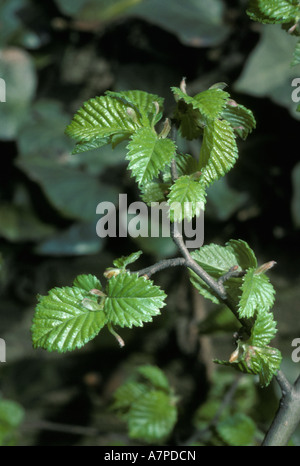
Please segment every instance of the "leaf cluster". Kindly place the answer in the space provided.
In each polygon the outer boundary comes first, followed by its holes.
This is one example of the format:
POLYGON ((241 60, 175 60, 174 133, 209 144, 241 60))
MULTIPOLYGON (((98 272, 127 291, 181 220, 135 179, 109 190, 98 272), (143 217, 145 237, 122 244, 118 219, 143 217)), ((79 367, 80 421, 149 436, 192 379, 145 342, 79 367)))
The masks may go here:
MULTIPOLYGON (((237 338, 237 347, 230 357, 228 361, 214 361, 220 364, 229 365, 243 372, 259 375, 261 386, 267 386, 280 367, 281 357, 280 351, 267 345, 274 337, 277 331, 273 313, 270 312, 274 302, 275 291, 266 274, 263 267, 257 267, 257 260, 254 253, 247 243, 241 240, 231 240, 224 246, 213 244, 204 246, 192 253, 194 260, 208 273, 217 280, 224 276, 232 267, 236 267, 236 271, 240 272, 240 276, 231 276, 225 283, 227 294, 227 303, 235 312, 236 317, 243 324, 237 338)), ((221 304, 220 299, 197 274, 190 270, 190 277, 193 284, 203 296, 215 303, 221 304)))
POLYGON ((191 98, 182 88, 171 87, 177 105, 172 118, 173 125, 177 126, 183 137, 190 139, 202 138, 201 149, 198 160, 187 154, 178 153, 176 142, 172 137, 170 120, 166 119, 159 131, 157 125, 163 117, 163 98, 140 90, 116 92, 106 92, 104 96, 91 99, 80 108, 65 132, 76 141, 73 154, 97 148, 110 143, 114 149, 121 141, 128 140, 127 155, 128 167, 140 188, 142 199, 149 205, 154 202, 166 202, 169 208, 169 216, 172 221, 180 222, 184 219, 190 221, 193 217, 198 216, 205 207, 207 187, 225 175, 234 165, 238 157, 236 136, 246 139, 256 125, 254 117, 250 110, 230 99, 229 93, 223 90, 225 84, 219 83, 191 98), (176 167, 177 179, 173 179, 170 172, 170 166, 173 159, 176 167))
POLYGON ((134 253, 129 256, 118 259, 114 262, 119 268, 109 268, 105 274, 107 280, 104 288, 99 279, 91 274, 76 277, 71 287, 54 288, 45 296, 39 296, 32 327, 32 338, 34 347, 40 347, 52 351, 64 352, 80 348, 97 335, 103 327, 107 326, 108 330, 114 335, 122 347, 124 343, 114 329, 114 325, 121 327, 143 326, 144 323, 152 321, 152 318, 160 313, 160 309, 165 305, 166 294, 150 280, 144 277, 139 277, 137 273, 131 273, 126 270, 126 266, 138 258, 140 253, 134 253))

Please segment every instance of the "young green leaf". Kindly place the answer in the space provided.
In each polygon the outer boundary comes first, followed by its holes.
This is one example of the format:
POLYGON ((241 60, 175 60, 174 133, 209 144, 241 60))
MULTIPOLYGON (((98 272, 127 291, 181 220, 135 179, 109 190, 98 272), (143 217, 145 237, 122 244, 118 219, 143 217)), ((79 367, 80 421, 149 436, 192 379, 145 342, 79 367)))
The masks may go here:
MULTIPOLYGON (((208 273, 217 280, 226 273, 233 267, 237 265, 238 267, 237 271, 247 270, 250 267, 256 267, 257 263, 254 253, 245 241, 239 240, 230 240, 225 247, 213 243, 209 245, 203 246, 199 249, 192 252, 191 255, 196 262, 208 273)), ((219 299, 198 275, 190 270, 190 278, 192 283, 199 292, 205 297, 215 303, 220 303, 219 299)), ((242 277, 233 277, 225 282, 225 286, 228 296, 232 299, 234 303, 238 304, 241 293, 242 277)))
POLYGON ((174 143, 171 139, 163 138, 158 138, 157 134, 150 128, 145 127, 138 130, 131 136, 131 140, 128 146, 129 151, 126 157, 129 162, 129 168, 140 186, 152 181, 166 165, 171 162, 171 160, 174 156, 176 148, 174 143))
POLYGON ((256 122, 252 111, 248 109, 242 105, 238 104, 232 105, 227 104, 223 111, 221 115, 223 119, 227 120, 230 124, 235 132, 241 139, 245 140, 252 131, 256 126, 256 122))
POLYGON ((273 306, 275 291, 267 276, 264 274, 255 275, 255 269, 253 268, 248 270, 246 274, 243 278, 243 283, 241 287, 242 293, 239 304, 239 314, 241 318, 252 318, 257 310, 258 313, 267 311, 273 306))
POLYGON ((170 220, 177 222, 181 222, 184 218, 190 221, 196 216, 198 217, 204 208, 206 200, 205 195, 206 195, 205 186, 198 181, 195 181, 192 176, 186 175, 177 179, 171 187, 168 196, 168 203, 170 207, 170 220))
POLYGON ((130 135, 142 125, 131 118, 127 111, 126 105, 118 100, 109 96, 102 96, 93 98, 86 102, 77 112, 74 116, 70 125, 68 125, 65 132, 77 142, 84 143, 86 149, 95 147, 90 147, 85 143, 95 143, 97 148, 107 140, 111 141, 111 136, 120 134, 124 136, 124 134, 130 135))
POLYGON ((107 318, 96 298, 83 289, 75 287, 65 287, 51 289, 47 296, 39 297, 39 302, 36 308, 32 328, 32 337, 34 348, 40 347, 52 351, 64 352, 73 350, 81 347, 97 335, 107 322, 107 318), (94 303, 95 310, 89 310, 89 306, 83 305, 86 299, 90 304, 94 303))
POLYGON ((231 239, 226 244, 227 247, 230 247, 234 254, 238 263, 242 270, 247 270, 247 269, 252 267, 256 268, 257 266, 257 260, 255 255, 253 251, 245 241, 238 239, 240 240, 231 239))
POLYGON ((113 265, 118 268, 125 269, 127 266, 128 265, 133 263, 138 260, 142 253, 143 253, 140 249, 139 251, 132 253, 131 254, 127 256, 123 256, 113 261, 113 265))
POLYGON ((73 155, 77 154, 91 150, 97 149, 111 142, 111 136, 108 136, 103 138, 99 137, 87 142, 81 141, 80 141, 76 143, 72 152, 73 155))
POLYGON ((143 126, 153 126, 161 119, 164 102, 163 98, 155 94, 148 93, 144 91, 138 90, 130 90, 126 91, 115 92, 107 91, 106 94, 107 95, 114 97, 120 100, 125 104, 132 107, 139 115, 143 126))
POLYGON ((152 321, 152 317, 160 314, 160 310, 165 304, 164 300, 166 296, 164 292, 150 280, 140 277, 136 274, 123 273, 109 278, 107 289, 107 297, 104 304, 104 311, 109 321, 122 327, 143 326, 143 323, 152 321))
POLYGON ((149 205, 151 205, 151 203, 159 202, 166 202, 166 196, 168 192, 170 187, 170 183, 151 182, 141 187, 141 196, 142 200, 148 204, 149 205))
POLYGON ((189 221, 195 216, 199 216, 201 209, 204 210, 204 206, 206 201, 205 195, 206 197, 205 186, 200 182, 195 180, 193 176, 188 175, 184 175, 180 177, 171 185, 168 196, 168 203, 170 207, 170 216, 173 221, 181 222, 186 217, 189 221))
POLYGON ((260 346, 262 347, 268 345, 272 339, 273 339, 277 332, 276 325, 276 321, 274 321, 273 314, 269 312, 260 312, 257 316, 254 324, 251 330, 251 335, 249 339, 249 344, 255 346, 260 346))
POLYGON ((83 274, 76 277, 73 283, 74 287, 80 288, 88 292, 93 289, 102 290, 102 286, 98 278, 90 274, 83 274))
POLYGON ((261 346, 253 346, 246 342, 239 341, 237 348, 231 356, 229 361, 214 360, 215 363, 230 366, 244 373, 259 375, 259 380, 262 387, 268 386, 272 379, 279 369, 282 359, 280 351, 278 349, 267 346, 259 347, 261 346))
POLYGON ((200 110, 194 110, 192 105, 185 102, 182 99, 177 102, 177 105, 174 114, 174 118, 181 134, 185 139, 191 140, 199 138, 203 134, 203 130, 205 122, 199 111, 200 110))
POLYGON ((198 110, 203 117, 208 120, 213 120, 219 117, 225 106, 227 101, 230 97, 228 93, 219 88, 212 88, 199 93, 193 97, 187 95, 180 89, 176 87, 171 88, 176 97, 184 100, 185 103, 192 106, 194 110, 198 110))
MULTIPOLYGON (((199 249, 192 252, 191 253, 192 258, 210 275, 217 280, 226 273, 234 266, 239 265, 236 257, 230 246, 225 247, 215 244, 211 244, 209 245, 203 246, 199 249)), ((201 295, 215 303, 220 303, 220 299, 202 279, 190 269, 190 279, 192 283, 201 295)), ((240 294, 239 288, 241 284, 241 279, 236 278, 232 278, 225 283, 228 293, 237 301, 240 294)), ((241 270, 240 266, 238 270, 241 270)))
POLYGON ((157 390, 152 390, 147 393, 139 397, 132 405, 128 419, 129 435, 132 438, 140 438, 152 443, 165 440, 171 432, 177 420, 177 409, 171 397, 163 391, 157 390))
POLYGON ((209 122, 204 130, 203 142, 201 147, 199 161, 199 169, 202 174, 202 178, 206 183, 208 185, 226 174, 234 165, 238 157, 238 152, 233 129, 228 121, 215 119, 215 120, 209 122))

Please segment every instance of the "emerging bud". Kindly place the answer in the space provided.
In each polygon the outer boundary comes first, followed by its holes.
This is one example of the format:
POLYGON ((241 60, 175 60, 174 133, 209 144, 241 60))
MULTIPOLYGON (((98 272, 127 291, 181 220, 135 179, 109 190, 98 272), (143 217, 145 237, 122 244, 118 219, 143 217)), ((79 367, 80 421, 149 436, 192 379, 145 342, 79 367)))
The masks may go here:
POLYGON ((91 289, 89 292, 90 294, 102 297, 106 296, 105 293, 104 293, 101 291, 97 289, 91 289))
POLYGON ((227 102, 228 105, 234 107, 238 107, 238 105, 236 101, 232 99, 229 99, 227 102))
POLYGON ((108 268, 103 274, 105 278, 109 279, 113 277, 113 276, 117 276, 121 271, 120 269, 116 268, 108 268))
POLYGON ((258 268, 256 269, 255 274, 258 275, 267 271, 273 267, 277 264, 275 261, 269 261, 258 268))
POLYGON ((129 107, 127 107, 126 110, 127 113, 130 118, 134 123, 138 124, 137 116, 135 110, 133 108, 129 107))
POLYGON ((166 120, 165 120, 163 128, 159 136, 161 138, 166 138, 168 135, 171 129, 171 126, 170 121, 167 117, 166 120))
POLYGON ((185 94, 187 94, 186 89, 186 77, 183 77, 180 84, 180 90, 185 94))

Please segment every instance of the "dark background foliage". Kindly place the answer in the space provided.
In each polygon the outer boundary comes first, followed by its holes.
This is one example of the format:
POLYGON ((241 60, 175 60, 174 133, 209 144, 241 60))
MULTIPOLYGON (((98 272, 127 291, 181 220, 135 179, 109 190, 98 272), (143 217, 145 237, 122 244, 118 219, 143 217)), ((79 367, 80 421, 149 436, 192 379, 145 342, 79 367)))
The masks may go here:
MULTIPOLYGON (((137 364, 147 362, 153 363, 164 369, 180 398, 179 423, 171 442, 176 443, 190 438, 197 424, 192 415, 204 403, 220 369, 211 363, 213 357, 227 358, 232 350, 232 321, 227 332, 211 333, 207 317, 212 308, 191 290, 186 271, 177 269, 161 273, 154 278, 168 293, 168 307, 150 325, 121 333, 127 345, 121 350, 111 336, 104 332, 80 351, 61 355, 32 349, 30 329, 37 294, 46 294, 51 287, 69 285, 78 273, 93 273, 99 277, 115 258, 142 248, 144 253, 139 262, 140 268, 177 253, 171 240, 146 238, 102 239, 96 236, 96 205, 104 199, 117 203, 119 193, 128 193, 128 202, 138 199, 138 191, 126 168, 124 146, 70 156, 73 145, 63 132, 75 112, 84 101, 108 90, 140 89, 159 94, 165 98, 167 116, 172 112, 173 100, 169 86, 178 86, 182 78, 186 76, 188 92, 193 95, 218 82, 226 82, 233 98, 253 110, 257 121, 257 128, 246 142, 239 142, 240 158, 230 174, 210 188, 205 219, 205 244, 212 242, 223 244, 231 238, 245 239, 255 251, 260 263, 276 259, 277 265, 270 274, 278 295, 274 310, 279 330, 276 343, 283 354, 285 371, 294 380, 300 366, 291 361, 291 341, 300 335, 298 312, 299 293, 298 250, 300 218, 299 117, 291 97, 291 80, 299 75, 299 68, 290 68, 294 40, 277 26, 264 26, 252 23, 245 13, 247 2, 213 0, 161 1, 87 0, 67 1, 1 0, 0 5, 0 77, 6 80, 6 102, 0 102, 0 139, 1 161, 0 210, 1 292, 0 337, 6 340, 7 363, 0 363, 0 391, 2 396, 20 403, 25 411, 25 427, 20 431, 17 443, 27 445, 130 444, 124 425, 108 409, 112 393, 137 364), (203 334, 199 340, 196 330, 201 321, 203 334)), ((264 431, 275 411, 278 394, 274 385, 263 391, 255 388, 256 398, 240 409, 253 414, 256 424, 264 431)), ((196 156, 200 150, 196 142, 184 147, 196 156)))

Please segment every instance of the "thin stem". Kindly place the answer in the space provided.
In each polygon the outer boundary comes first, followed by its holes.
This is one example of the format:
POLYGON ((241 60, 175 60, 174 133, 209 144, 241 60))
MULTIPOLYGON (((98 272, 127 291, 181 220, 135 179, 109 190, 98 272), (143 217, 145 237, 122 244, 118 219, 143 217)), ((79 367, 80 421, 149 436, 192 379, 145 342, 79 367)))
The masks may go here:
POLYGON ((181 257, 176 258, 168 259, 167 259, 160 261, 157 263, 153 265, 140 270, 136 272, 140 276, 146 275, 146 276, 150 278, 150 276, 160 271, 170 267, 181 266, 185 266, 186 262, 185 258, 181 257))
POLYGON ((207 285, 211 287, 214 292, 222 299, 226 299, 226 291, 224 287, 223 283, 215 281, 196 261, 192 258, 185 244, 182 236, 179 232, 178 226, 175 222, 171 227, 171 232, 173 240, 179 249, 186 261, 186 266, 195 272, 207 285))

